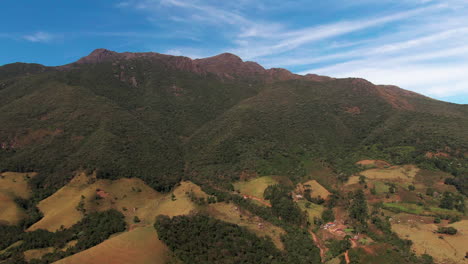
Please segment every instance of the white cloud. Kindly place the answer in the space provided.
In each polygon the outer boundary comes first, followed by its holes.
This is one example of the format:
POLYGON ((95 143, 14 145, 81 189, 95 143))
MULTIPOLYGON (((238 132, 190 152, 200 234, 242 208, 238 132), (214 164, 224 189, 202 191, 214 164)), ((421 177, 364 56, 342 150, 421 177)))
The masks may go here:
POLYGON ((315 18, 299 20, 284 18, 284 12, 301 12, 310 7, 308 1, 293 2, 274 0, 267 5, 263 1, 243 0, 236 2, 227 2, 210 0, 129 0, 119 6, 137 9, 160 22, 166 20, 164 26, 179 28, 188 28, 195 35, 200 34, 200 41, 210 41, 209 48, 200 47, 196 50, 188 45, 168 48, 167 53, 192 57, 202 54, 212 54, 214 49, 235 53, 244 59, 255 60, 268 67, 282 67, 287 66, 290 70, 302 73, 315 73, 339 77, 353 76, 366 78, 375 83, 393 84, 431 96, 444 97, 460 94, 467 94, 468 77, 464 77, 468 66, 468 33, 467 0, 383 0, 378 2, 367 0, 348 1, 342 0, 331 0, 331 4, 317 3, 321 7, 335 8, 339 17, 344 14, 344 19, 321 24, 315 18), (391 7, 388 11, 366 15, 366 11, 360 10, 361 19, 346 19, 347 15, 364 6, 370 10, 378 10, 385 5, 391 7), (282 14, 279 20, 268 14, 282 14), (210 40, 205 39, 207 32, 210 40), (308 70, 303 67, 313 68, 308 70))
POLYGON ((270 36, 281 39, 277 42, 274 40, 267 41, 267 44, 255 43, 256 42, 250 43, 250 47, 244 48, 233 49, 233 52, 238 54, 248 59, 263 57, 265 56, 283 53, 287 51, 296 49, 306 44, 335 37, 366 29, 409 18, 424 13, 428 13, 443 7, 441 4, 428 7, 420 8, 393 14, 381 17, 351 21, 346 21, 312 27, 303 29, 280 32, 275 32, 270 36))
POLYGON ((376 84, 391 84, 430 96, 438 98, 442 98, 462 94, 468 95, 468 56, 468 46, 458 48, 445 50, 436 53, 423 53, 408 57, 400 57, 396 58, 384 57, 377 57, 347 62, 322 68, 314 69, 302 72, 302 74, 310 73, 314 73, 343 78, 350 77, 359 77, 364 78, 376 84), (433 59, 440 58, 445 58, 449 56, 456 56, 460 62, 427 62, 433 59))
MULTIPOLYGON (((287 55, 264 60, 267 67, 278 67, 307 65, 341 59, 352 59, 367 56, 372 56, 390 54, 397 54, 400 56, 404 55, 407 58, 413 58, 415 54, 421 53, 430 49, 430 54, 424 54, 423 58, 436 58, 450 55, 445 53, 441 54, 441 50, 446 50, 451 46, 459 47, 460 43, 464 44, 468 42, 468 27, 460 27, 419 37, 412 39, 408 39, 397 42, 389 43, 390 39, 394 39, 396 36, 390 35, 376 43, 371 43, 372 45, 361 48, 352 49, 348 51, 333 53, 328 55, 316 56, 309 56, 302 54, 292 57, 287 55)), ((457 55, 458 49, 452 49, 449 53, 457 55)), ((331 47, 335 49, 336 47, 331 47)), ((394 57, 389 58, 393 59, 394 57)))
POLYGON ((41 32, 42 31, 28 35, 24 35, 23 38, 31 42, 37 42, 46 43, 51 41, 54 39, 54 35, 50 34, 51 33, 41 32))

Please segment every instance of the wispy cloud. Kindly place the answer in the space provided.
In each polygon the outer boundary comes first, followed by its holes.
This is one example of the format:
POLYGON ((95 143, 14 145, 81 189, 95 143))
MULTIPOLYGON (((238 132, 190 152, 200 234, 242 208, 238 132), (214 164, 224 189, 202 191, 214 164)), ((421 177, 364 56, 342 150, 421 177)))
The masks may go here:
POLYGON ((345 21, 296 30, 277 32, 271 36, 272 41, 263 45, 256 45, 256 43, 248 43, 247 47, 235 49, 233 51, 240 54, 249 59, 270 55, 283 53, 297 48, 309 43, 331 38, 370 28, 408 18, 427 12, 430 12, 442 7, 441 5, 426 7, 375 18, 365 19, 350 21, 345 21), (280 38, 280 41, 275 41, 274 38, 280 38), (271 42, 275 43, 272 46, 271 42))
POLYGON ((24 39, 31 42, 35 42, 46 43, 52 41, 55 37, 54 35, 46 32, 45 32, 40 31, 35 33, 27 35, 24 35, 23 38, 24 39))
MULTIPOLYGON (((303 73, 316 73, 339 77, 363 77, 377 83, 397 84, 405 88, 433 96, 444 97, 468 92, 468 77, 461 73, 467 69, 468 53, 468 19, 466 15, 468 4, 467 0, 386 0, 380 1, 360 0, 356 1, 330 0, 332 4, 315 3, 319 8, 332 6, 342 14, 347 14, 337 19, 314 20, 314 15, 320 18, 321 14, 311 12, 312 20, 302 19, 299 24, 294 18, 284 18, 284 12, 302 12, 311 6, 309 1, 300 0, 292 2, 276 0, 270 0, 267 5, 264 1, 240 0, 235 3, 210 0, 130 0, 118 4, 120 8, 132 8, 144 13, 158 24, 176 28, 189 28, 196 34, 200 32, 200 41, 213 41, 217 44, 213 46, 221 52, 226 51, 234 53, 245 59, 255 60, 268 67, 287 67, 294 72, 303 73), (361 16, 352 16, 357 9, 364 10, 373 4, 376 8, 369 13, 361 12, 361 16), (282 19, 276 19, 276 14, 283 14, 282 19)), ((206 49, 180 45, 166 49, 167 53, 195 57, 208 53, 206 49)))

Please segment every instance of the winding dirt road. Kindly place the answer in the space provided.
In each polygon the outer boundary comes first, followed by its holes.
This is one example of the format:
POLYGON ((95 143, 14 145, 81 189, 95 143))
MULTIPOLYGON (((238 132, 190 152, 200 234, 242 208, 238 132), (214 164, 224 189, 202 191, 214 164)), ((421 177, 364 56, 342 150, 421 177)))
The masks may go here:
POLYGON ((309 232, 312 236, 315 244, 320 250, 320 255, 323 263, 325 261, 326 247, 322 244, 318 238, 315 233, 310 230, 309 231, 309 232))

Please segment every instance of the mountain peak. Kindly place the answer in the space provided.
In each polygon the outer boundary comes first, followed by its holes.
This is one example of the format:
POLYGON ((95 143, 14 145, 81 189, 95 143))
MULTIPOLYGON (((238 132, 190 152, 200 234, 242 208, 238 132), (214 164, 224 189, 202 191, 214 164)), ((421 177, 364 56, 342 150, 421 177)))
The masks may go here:
POLYGON ((265 69, 257 63, 251 62, 244 62, 241 58, 236 55, 229 53, 223 53, 218 55, 206 58, 200 59, 195 60, 195 63, 199 65, 207 71, 222 76, 229 78, 233 78, 233 75, 248 76, 260 73, 264 73, 265 69))
POLYGON ((234 54, 230 53, 221 53, 221 54, 206 58, 204 59, 214 59, 228 61, 236 61, 243 62, 243 60, 238 56, 234 54))
POLYGON ((102 48, 100 48, 93 51, 88 55, 84 57, 77 61, 77 63, 81 64, 90 63, 96 63, 101 62, 110 58, 118 54, 117 52, 112 51, 102 48))

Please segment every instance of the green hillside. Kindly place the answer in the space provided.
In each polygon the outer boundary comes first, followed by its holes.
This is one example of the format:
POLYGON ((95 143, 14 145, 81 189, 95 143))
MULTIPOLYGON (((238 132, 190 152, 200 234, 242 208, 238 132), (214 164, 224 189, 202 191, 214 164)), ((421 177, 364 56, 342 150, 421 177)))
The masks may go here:
MULTIPOLYGON (((364 157, 381 158, 397 162, 426 162, 425 152, 446 151, 452 157, 463 160, 468 148, 468 107, 438 101, 391 86, 376 86, 362 79, 341 79, 323 78, 318 81, 292 74, 284 70, 265 70, 257 64, 242 61, 234 55, 226 54, 195 61, 182 57, 176 57, 153 53, 116 53, 104 50, 99 50, 75 63, 58 67, 45 67, 34 64, 13 64, 0 67, 0 97, 2 101, 0 112, 0 169, 12 171, 37 171, 36 184, 57 188, 65 184, 76 169, 97 170, 100 178, 139 177, 158 190, 167 190, 183 178, 236 180, 243 171, 265 175, 278 174, 299 178, 305 173, 304 162, 311 159, 324 160, 344 178, 355 171, 354 162, 364 157)), ((459 168, 444 168, 459 173, 459 168)))

